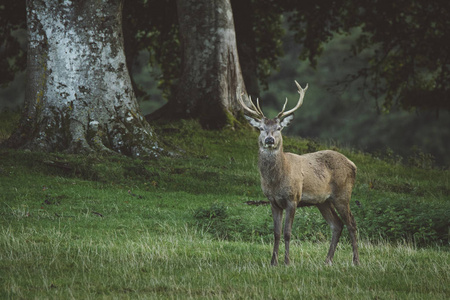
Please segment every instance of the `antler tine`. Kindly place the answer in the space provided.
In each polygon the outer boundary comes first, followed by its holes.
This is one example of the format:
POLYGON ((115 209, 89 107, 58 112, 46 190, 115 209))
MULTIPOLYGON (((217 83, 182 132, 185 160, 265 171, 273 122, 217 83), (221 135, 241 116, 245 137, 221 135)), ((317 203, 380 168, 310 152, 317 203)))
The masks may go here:
POLYGON ((255 114, 259 117, 263 118, 265 117, 259 105, 259 100, 257 97, 257 105, 255 106, 252 100, 250 95, 248 95, 248 98, 252 108, 255 112, 255 114))
POLYGON ((284 106, 282 111, 278 114, 277 118, 279 118, 280 119, 288 116, 295 112, 303 103, 303 101, 306 91, 308 88, 308 84, 306 84, 305 88, 302 88, 300 84, 295 80, 298 90, 298 92, 300 95, 299 100, 296 106, 292 109, 286 112, 284 112, 285 106, 284 106))
POLYGON ((257 103, 258 107, 255 106, 252 101, 250 96, 248 96, 249 101, 251 105, 251 108, 248 107, 244 102, 242 98, 243 92, 240 97, 238 97, 239 102, 242 106, 244 109, 244 110, 253 115, 263 118, 265 117, 262 111, 259 107, 259 102, 257 103))
MULTIPOLYGON (((257 108, 259 113, 260 113, 263 118, 265 118, 264 114, 263 113, 261 108, 260 107, 259 100, 257 97, 257 108)), ((252 102, 253 101, 250 101, 252 104, 254 106, 252 102)))
POLYGON ((286 100, 281 111, 277 116, 277 118, 280 118, 283 114, 285 110, 288 100, 288 98, 286 98, 286 100))

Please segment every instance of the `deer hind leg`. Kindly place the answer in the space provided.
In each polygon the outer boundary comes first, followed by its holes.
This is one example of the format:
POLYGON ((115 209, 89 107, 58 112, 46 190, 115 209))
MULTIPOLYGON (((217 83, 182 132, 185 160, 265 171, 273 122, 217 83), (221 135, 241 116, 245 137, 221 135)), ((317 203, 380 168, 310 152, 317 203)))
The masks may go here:
POLYGON ((324 202, 324 203, 317 205, 318 208, 324 218, 329 225, 331 229, 332 233, 332 237, 328 253, 325 262, 326 264, 331 265, 337 245, 339 241, 344 225, 342 221, 337 214, 334 208, 332 203, 328 201, 324 202))
POLYGON ((273 219, 274 225, 274 244, 271 265, 274 266, 278 265, 278 253, 280 240, 281 236, 282 222, 282 216, 283 210, 280 208, 273 205, 271 205, 273 219))
POLYGON ((349 203, 350 197, 345 197, 339 199, 339 198, 334 201, 334 205, 337 211, 341 217, 343 221, 347 227, 350 236, 353 252, 353 265, 359 265, 359 258, 357 242, 357 228, 356 223, 354 217, 351 213, 349 203))

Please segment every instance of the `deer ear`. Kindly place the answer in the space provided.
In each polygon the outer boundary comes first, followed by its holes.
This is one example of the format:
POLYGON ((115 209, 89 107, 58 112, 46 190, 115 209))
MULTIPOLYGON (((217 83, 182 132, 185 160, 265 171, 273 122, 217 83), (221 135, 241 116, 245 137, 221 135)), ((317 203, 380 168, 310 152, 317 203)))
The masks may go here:
POLYGON ((286 117, 280 122, 281 127, 283 128, 288 126, 294 117, 293 115, 290 115, 286 117))
POLYGON ((260 120, 255 119, 251 117, 244 115, 245 118, 249 121, 250 125, 252 125, 254 127, 259 128, 261 127, 261 123, 260 120))

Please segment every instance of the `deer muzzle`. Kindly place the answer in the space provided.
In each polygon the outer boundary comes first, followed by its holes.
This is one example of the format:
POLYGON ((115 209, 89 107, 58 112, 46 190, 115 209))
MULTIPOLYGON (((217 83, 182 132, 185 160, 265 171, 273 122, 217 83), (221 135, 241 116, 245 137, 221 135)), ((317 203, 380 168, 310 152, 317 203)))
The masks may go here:
POLYGON ((267 148, 273 148, 275 144, 275 140, 274 138, 269 136, 270 137, 265 138, 264 142, 264 146, 267 148))

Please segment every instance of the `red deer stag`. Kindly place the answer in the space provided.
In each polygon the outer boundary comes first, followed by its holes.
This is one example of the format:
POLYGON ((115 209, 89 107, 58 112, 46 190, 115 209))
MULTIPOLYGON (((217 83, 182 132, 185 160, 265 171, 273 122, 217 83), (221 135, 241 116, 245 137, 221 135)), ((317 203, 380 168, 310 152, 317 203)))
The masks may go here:
POLYGON ((259 167, 262 189, 271 204, 274 226, 274 245, 271 265, 278 265, 278 252, 281 235, 283 210, 286 210, 284 230, 285 252, 285 264, 290 264, 289 247, 294 216, 297 207, 306 206, 317 206, 323 216, 331 228, 332 234, 331 242, 326 259, 326 264, 331 264, 344 224, 347 226, 350 235, 353 252, 353 265, 359 265, 359 256, 357 248, 357 230, 355 221, 350 209, 349 204, 357 170, 355 164, 343 155, 337 152, 328 150, 301 155, 284 152, 281 130, 288 125, 293 118, 293 114, 302 104, 308 85, 303 89, 295 80, 300 97, 296 106, 292 109, 285 112, 287 98, 281 112, 273 119, 266 118, 261 110, 258 99, 256 107, 249 98, 250 107, 244 104, 243 100, 239 98, 250 124, 260 130, 259 143, 259 167))

